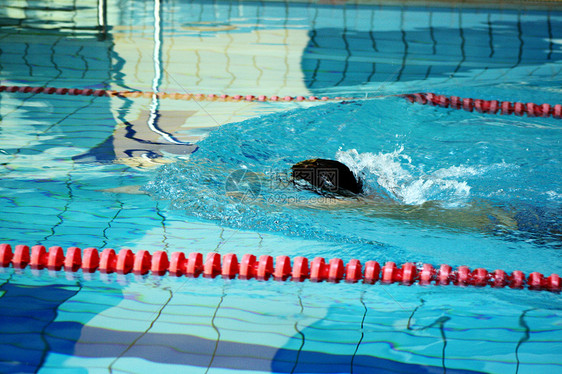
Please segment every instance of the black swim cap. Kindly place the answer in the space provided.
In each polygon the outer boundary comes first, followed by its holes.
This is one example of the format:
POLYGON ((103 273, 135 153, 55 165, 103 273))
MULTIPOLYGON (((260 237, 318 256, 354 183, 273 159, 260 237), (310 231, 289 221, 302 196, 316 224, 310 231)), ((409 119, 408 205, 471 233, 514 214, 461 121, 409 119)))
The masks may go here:
POLYGON ((349 195, 349 191, 353 194, 358 194, 362 192, 362 184, 360 180, 356 179, 350 169, 342 163, 337 161, 324 159, 312 159, 299 162, 292 166, 292 173, 293 181, 303 180, 307 182, 316 189, 312 189, 319 193, 330 193, 342 195, 349 195))

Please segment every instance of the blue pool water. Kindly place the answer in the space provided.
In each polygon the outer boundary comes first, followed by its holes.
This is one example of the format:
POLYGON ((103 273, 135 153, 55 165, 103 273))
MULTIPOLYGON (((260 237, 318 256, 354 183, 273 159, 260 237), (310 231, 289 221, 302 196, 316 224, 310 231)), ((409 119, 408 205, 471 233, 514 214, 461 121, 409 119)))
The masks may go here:
POLYGON ((561 128, 557 119, 507 118, 413 105, 402 98, 349 101, 265 116, 238 123, 225 125, 211 132, 188 161, 181 161, 162 167, 146 189, 155 196, 172 201, 174 207, 184 210, 188 214, 236 228, 280 232, 290 237, 299 237, 341 243, 342 249, 326 254, 366 260, 373 257, 382 260, 466 263, 491 268, 498 265, 544 271, 558 271, 556 259, 560 248, 561 170, 560 148, 561 128), (314 192, 298 189, 291 183, 290 168, 295 162, 313 158, 339 159, 363 180, 364 197, 359 201, 351 199, 322 199, 314 192), (236 186, 239 194, 229 193, 230 178, 236 178, 239 173, 246 173, 236 186), (538 251, 541 255, 531 260, 538 251))
MULTIPOLYGON (((396 94, 430 92, 474 98, 561 104, 562 13, 557 3, 493 4, 336 4, 167 0, 84 1, 80 3, 6 0, 0 10, 0 84, 209 94, 346 96, 354 99, 324 104, 177 100, 142 97, 102 97, 0 92, 0 243, 53 245, 157 251, 280 255, 386 261, 459 265, 560 275, 562 188, 561 120, 483 114, 412 104, 396 94), (336 159, 348 165, 364 184, 363 197, 334 201, 293 186, 288 173, 294 162, 315 157, 336 159)), ((562 371, 562 306, 559 293, 509 289, 268 281, 53 272, 48 270, 0 268, 0 372, 209 373, 550 373, 562 371)))

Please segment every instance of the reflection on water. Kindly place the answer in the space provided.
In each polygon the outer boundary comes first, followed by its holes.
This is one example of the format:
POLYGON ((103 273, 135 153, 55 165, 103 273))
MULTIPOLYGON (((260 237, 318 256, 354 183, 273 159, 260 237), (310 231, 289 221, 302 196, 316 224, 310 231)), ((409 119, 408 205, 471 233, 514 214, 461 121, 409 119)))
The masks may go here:
MULTIPOLYGON (((427 24, 404 23, 401 19, 399 25, 388 26, 392 22, 398 22, 391 15, 375 10, 366 10, 369 17, 363 17, 364 27, 351 28, 317 27, 309 31, 309 42, 303 54, 302 68, 307 86, 316 94, 328 92, 336 87, 348 87, 352 90, 373 82, 388 82, 391 86, 396 82, 426 81, 432 79, 441 83, 470 75, 477 79, 480 74, 474 75, 475 70, 495 70, 502 79, 516 82, 520 79, 515 71, 519 68, 532 67, 539 64, 554 63, 562 58, 552 36, 562 32, 562 21, 545 14, 507 12, 501 20, 490 23, 490 15, 476 14, 466 11, 458 14, 458 18, 448 17, 438 9, 431 12, 427 24), (503 69, 508 69, 513 72, 508 76, 503 69), (370 27, 365 27, 370 22, 370 27)), ((468 79, 465 84, 475 84, 468 79)), ((489 81, 491 77, 486 75, 485 80, 489 81)))

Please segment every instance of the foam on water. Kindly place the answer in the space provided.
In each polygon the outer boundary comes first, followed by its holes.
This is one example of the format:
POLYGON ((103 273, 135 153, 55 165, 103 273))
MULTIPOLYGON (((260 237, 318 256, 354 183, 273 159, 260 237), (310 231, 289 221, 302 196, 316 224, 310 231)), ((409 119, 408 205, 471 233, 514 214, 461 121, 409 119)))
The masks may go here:
POLYGON ((461 178, 466 175, 476 175, 480 172, 473 167, 453 166, 449 168, 437 170, 431 174, 427 174, 412 164, 412 159, 404 153, 404 146, 390 153, 359 153, 354 149, 346 151, 341 150, 336 153, 337 160, 349 166, 356 176, 363 180, 366 195, 377 194, 390 197, 401 203, 419 205, 425 202, 435 200, 442 201, 444 205, 452 207, 464 204, 470 196, 470 187, 466 181, 459 181, 451 178, 461 178))

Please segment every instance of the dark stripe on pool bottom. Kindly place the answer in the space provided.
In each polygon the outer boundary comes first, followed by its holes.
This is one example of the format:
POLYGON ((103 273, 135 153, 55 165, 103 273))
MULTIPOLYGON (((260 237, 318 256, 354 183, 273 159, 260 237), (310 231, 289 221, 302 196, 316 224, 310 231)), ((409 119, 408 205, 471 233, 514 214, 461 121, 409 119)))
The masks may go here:
MULTIPOLYGON (((141 358, 158 363, 207 367, 212 363, 212 367, 234 369, 269 371, 276 373, 432 373, 443 373, 443 368, 402 363, 367 355, 340 355, 309 351, 225 341, 220 341, 215 352, 216 341, 188 335, 156 333, 126 332, 86 326, 80 323, 54 321, 58 314, 58 307, 80 291, 64 285, 38 286, 27 286, 5 283, 0 288, 0 373, 36 372, 50 353, 60 353, 68 356, 89 357, 117 357, 124 351, 123 357, 141 358), (127 350, 137 338, 136 344, 127 350)), ((473 371, 447 369, 447 373, 477 373, 473 371)), ((104 305, 95 311, 91 310, 92 316, 113 305, 104 305)), ((294 337, 302 341, 302 334, 294 337)), ((306 328, 302 332, 306 337, 306 328)), ((187 327, 184 332, 190 332, 187 327)))
MULTIPOLYGON (((0 373, 33 373, 39 369, 50 351, 49 339, 47 335, 49 329, 55 322, 58 307, 65 302, 79 291, 78 287, 74 290, 69 290, 70 287, 66 287, 59 285, 32 287, 5 283, 0 286, 0 373)), ((75 373, 81 373, 78 369, 75 373)))
MULTIPOLYGON (((158 363, 207 367, 212 363, 212 367, 239 370, 252 370, 279 373, 403 373, 443 373, 443 367, 425 366, 402 363, 367 355, 341 355, 281 348, 225 341, 220 341, 215 353, 216 341, 189 335, 154 333, 147 333, 139 338, 144 332, 125 332, 85 326, 74 322, 54 322, 48 332, 50 345, 53 352, 74 356, 103 358, 101 357, 116 357, 126 350, 122 357, 135 357, 158 363), (136 344, 129 349, 129 345, 137 339, 136 344), (353 368, 350 367, 353 359, 353 368), (298 363, 295 368, 296 359, 298 363)), ((447 373, 478 373, 470 370, 447 369, 447 373)), ((118 361, 114 369, 120 368, 118 361)))

